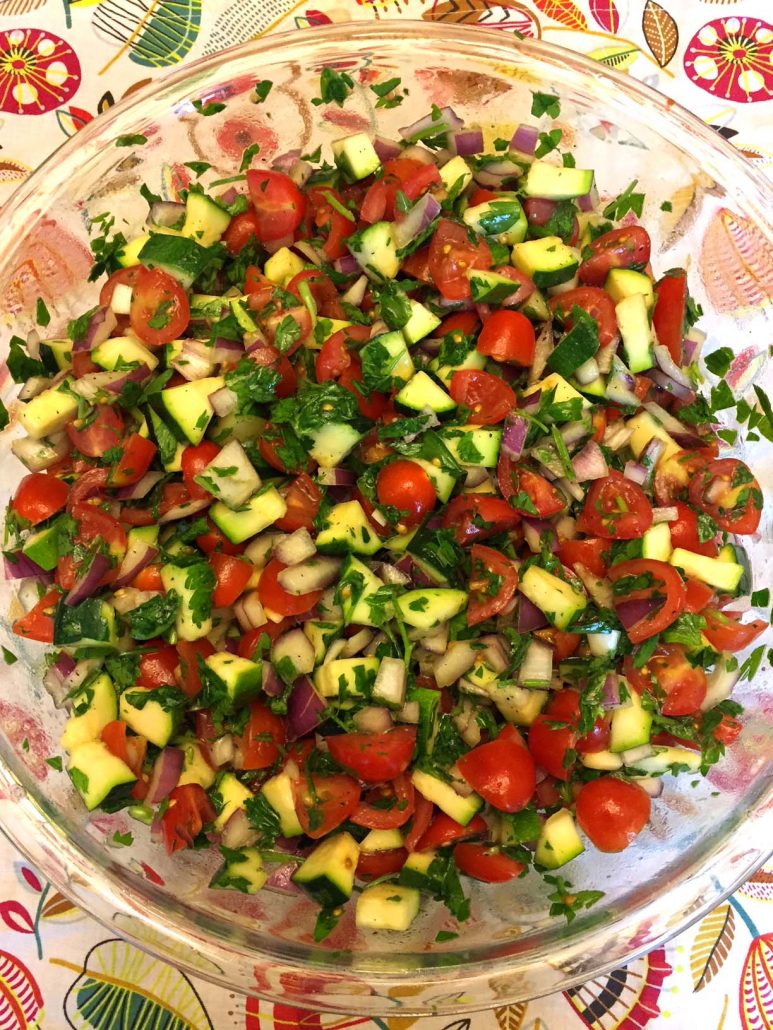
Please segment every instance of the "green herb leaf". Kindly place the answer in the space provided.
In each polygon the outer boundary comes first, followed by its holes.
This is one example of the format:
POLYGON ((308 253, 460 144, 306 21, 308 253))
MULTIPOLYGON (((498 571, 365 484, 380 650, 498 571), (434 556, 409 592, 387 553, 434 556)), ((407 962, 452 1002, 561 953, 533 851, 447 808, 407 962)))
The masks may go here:
POLYGON ((50 314, 44 301, 41 297, 38 297, 36 303, 36 323, 42 327, 47 327, 51 321, 50 314))
POLYGON ((621 220, 630 210, 637 216, 641 216, 645 197, 644 193, 633 192, 639 180, 633 180, 620 195, 603 209, 603 217, 617 221, 621 220))
POLYGON ((127 134, 118 137, 115 141, 115 147, 122 147, 141 146, 147 143, 147 137, 142 134, 127 134))
POLYGON ((147 640, 161 636, 169 630, 175 622, 180 606, 180 596, 172 589, 165 595, 159 595, 150 599, 127 613, 131 635, 136 640, 147 640))
POLYGON ((194 100, 192 103, 195 110, 204 117, 210 117, 226 109, 226 105, 223 103, 211 101, 205 103, 200 100, 194 100))
POLYGON ((734 356, 732 349, 727 347, 722 347, 706 356, 705 363, 709 371, 719 376, 724 376, 728 372, 734 356))
POLYGON ((350 75, 344 72, 337 72, 333 68, 325 66, 320 77, 320 96, 313 98, 311 102, 316 106, 326 103, 335 103, 341 108, 354 88, 354 83, 350 75))
POLYGON ((259 104, 265 101, 271 90, 273 85, 273 81, 265 79, 258 82, 254 89, 254 102, 259 104))
POLYGON ((560 113, 560 98, 554 94, 550 94, 537 91, 532 91, 533 98, 531 108, 531 114, 535 117, 540 117, 545 114, 554 119, 559 117, 560 113))
POLYGON ((544 133, 539 133, 539 141, 535 151, 535 156, 539 159, 556 149, 561 141, 563 135, 562 130, 557 128, 544 133))
POLYGON ((239 168, 239 172, 242 172, 249 168, 254 157, 260 153, 261 147, 257 141, 244 148, 239 168))

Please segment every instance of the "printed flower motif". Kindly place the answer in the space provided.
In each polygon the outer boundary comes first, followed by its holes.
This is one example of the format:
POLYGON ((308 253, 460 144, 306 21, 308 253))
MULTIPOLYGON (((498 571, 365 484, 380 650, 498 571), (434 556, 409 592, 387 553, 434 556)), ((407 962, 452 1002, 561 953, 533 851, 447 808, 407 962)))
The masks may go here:
POLYGON ((751 103, 770 99, 773 94, 773 26, 759 18, 729 17, 714 20, 703 26, 688 44, 684 58, 685 71, 693 83, 711 94, 738 103, 751 103))
POLYGON ((43 998, 39 987, 29 970, 19 958, 0 950, 0 1026, 22 1030, 30 1030, 41 1025, 43 998))
POLYGON ((81 83, 81 71, 78 59, 69 44, 58 36, 44 30, 20 29, 0 31, 0 111, 23 115, 38 115, 51 111, 72 98, 81 83))
POLYGON ((666 960, 665 949, 659 948, 608 974, 564 993, 587 1027, 597 1030, 612 1026, 619 1030, 641 1030, 660 1015, 658 1002, 664 980, 673 970, 666 960))

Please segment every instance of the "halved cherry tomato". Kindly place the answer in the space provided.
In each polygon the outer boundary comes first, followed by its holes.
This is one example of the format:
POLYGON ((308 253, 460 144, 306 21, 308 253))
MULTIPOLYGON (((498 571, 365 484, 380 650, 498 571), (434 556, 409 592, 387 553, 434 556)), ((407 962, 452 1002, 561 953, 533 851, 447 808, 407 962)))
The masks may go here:
POLYGON ((695 511, 682 501, 675 500, 670 504, 677 509, 678 519, 668 522, 672 546, 682 548, 710 557, 716 557, 718 550, 717 546, 713 539, 700 541, 698 529, 698 517, 695 511))
POLYGON ((377 476, 376 489, 379 504, 396 508, 400 513, 401 522, 411 526, 420 523, 434 507, 437 499, 434 486, 427 472, 414 461, 399 458, 382 467, 377 476))
POLYGON ((312 238, 323 237, 322 249, 331 262, 346 253, 345 240, 355 231, 356 223, 342 214, 340 208, 346 209, 346 204, 342 196, 330 186, 311 186, 306 191, 306 208, 303 233, 304 238, 312 238))
POLYGON ((687 579, 685 583, 685 596, 684 611, 688 613, 695 614, 701 612, 714 597, 714 590, 709 586, 697 580, 691 579, 687 579))
POLYGON ((457 542, 463 545, 487 538, 498 533, 512 529, 519 523, 521 517, 506 501, 489 495, 475 494, 462 494, 452 499, 442 512, 443 527, 453 529, 457 542))
POLYGON ((233 216, 223 236, 223 241, 230 254, 236 256, 250 241, 259 241, 259 226, 254 209, 251 207, 247 210, 233 216))
POLYGON ((668 348, 670 355, 674 362, 681 366, 683 345, 684 325, 687 297, 687 279, 686 272, 680 268, 668 272, 655 286, 655 304, 652 316, 653 325, 659 344, 668 348))
POLYGON ((416 826, 415 808, 418 803, 424 802, 423 797, 416 792, 408 774, 402 773, 396 777, 392 783, 384 784, 372 789, 362 798, 351 817, 351 821, 357 825, 373 829, 393 829, 402 826, 414 815, 413 825, 416 826))
POLYGON ((716 445, 690 450, 680 450, 667 459, 658 463, 653 486, 656 502, 662 506, 671 506, 674 500, 687 497, 688 488, 691 478, 708 464, 719 453, 716 445))
POLYGON ((603 286, 609 271, 614 268, 642 268, 649 262, 651 245, 649 234, 640 226, 631 226, 614 229, 598 237, 589 244, 590 256, 579 265, 578 278, 581 283, 593 286, 603 286))
POLYGON ((454 401, 470 409, 466 420, 468 424, 481 425, 492 425, 503 420, 516 404, 515 394, 509 385, 493 374, 479 370, 464 369, 455 372, 451 380, 449 391, 454 401))
POLYGON ((562 494, 543 476, 522 467, 505 453, 501 453, 497 464, 497 479, 502 495, 514 509, 525 515, 545 519, 557 514, 565 509, 566 501, 562 494))
POLYGON ((371 853, 360 852, 356 869, 357 878, 363 880, 372 880, 388 874, 400 872, 408 856, 406 848, 396 848, 389 850, 371 853))
POLYGON ((526 866, 496 849, 476 842, 462 842, 457 844, 454 850, 454 861, 460 872, 477 880, 488 883, 497 883, 506 882, 520 875, 526 866))
POLYGON ((206 467, 215 459, 220 452, 221 448, 211 441, 203 441, 199 444, 186 447, 182 452, 181 463, 182 477, 191 499, 196 500, 211 499, 213 494, 195 482, 195 477, 201 475, 206 467))
POLYGON ((690 664, 682 646, 677 644, 660 644, 654 653, 640 669, 636 668, 630 656, 626 656, 623 667, 627 681, 640 692, 651 693, 654 683, 665 696, 662 705, 662 714, 672 717, 688 716, 699 712, 707 691, 707 679, 703 668, 690 664))
POLYGON ((167 852, 171 854, 191 846, 206 824, 215 820, 216 812, 208 796, 200 785, 191 783, 174 788, 169 795, 167 808, 161 818, 161 830, 167 852))
POLYGON ((535 333, 533 325, 525 315, 517 311, 501 309, 492 313, 485 321, 477 342, 477 350, 482 354, 500 362, 510 362, 523 367, 529 367, 533 361, 535 346, 535 333))
POLYGON ((127 285, 133 287, 136 281, 142 266, 136 265, 128 268, 120 268, 111 274, 101 288, 99 298, 99 303, 100 307, 106 308, 110 306, 116 285, 127 285))
POLYGON ((452 314, 444 318, 434 335, 442 337, 452 333, 459 335, 456 338, 460 340, 462 336, 471 336, 477 331, 480 325, 480 319, 475 311, 460 311, 452 314))
POLYGON ((49 518, 65 507, 69 492, 69 485, 63 481, 45 473, 33 472, 24 477, 17 488, 10 506, 17 515, 34 526, 49 518))
POLYGON ((445 846, 454 842, 478 836, 485 836, 488 832, 488 827, 482 816, 476 814, 466 826, 461 825, 441 810, 434 817, 429 827, 421 837, 416 850, 425 851, 445 846))
POLYGON ((515 563, 495 549, 476 543, 471 547, 471 568, 469 588, 470 599, 467 614, 468 625, 473 626, 504 611, 510 604, 515 594, 518 583, 518 571, 515 563))
POLYGON ((330 278, 318 268, 305 269, 293 277, 287 285, 286 290, 298 299, 300 303, 306 304, 303 294, 307 289, 316 306, 318 313, 325 317, 337 317, 340 302, 338 292, 330 278), (331 309, 331 305, 335 306, 335 315, 331 309))
POLYGON ((618 335, 618 329, 614 302, 610 295, 602 288, 584 285, 550 298, 548 305, 550 310, 559 315, 566 330, 571 329, 573 324, 572 315, 573 307, 578 306, 597 322, 600 346, 604 347, 611 343, 618 335))
POLYGON ((558 554, 562 564, 571 568, 579 564, 598 577, 606 576, 607 560, 610 545, 608 541, 597 538, 589 538, 587 539, 573 539, 560 541, 558 547, 558 554))
POLYGON ((212 596, 212 602, 215 608, 224 608, 232 606, 246 587, 254 572, 254 567, 251 562, 244 559, 217 552, 210 555, 208 562, 216 575, 216 583, 212 596))
POLYGON ((756 532, 761 519, 763 502, 761 489, 758 482, 744 462, 733 458, 711 460, 691 478, 689 486, 690 502, 705 512, 715 521, 719 528, 738 535, 747 535, 756 532))
POLYGON ((137 685, 153 689, 166 685, 178 685, 175 673, 179 665, 179 657, 176 648, 172 645, 159 644, 154 650, 146 651, 140 655, 139 670, 137 685))
POLYGON ((432 820, 435 805, 415 790, 415 802, 410 827, 404 837, 404 843, 407 851, 411 853, 418 850, 418 845, 432 820))
POLYGON ((111 469, 108 480, 109 485, 119 487, 133 484, 139 482, 148 470, 158 449, 153 442, 137 433, 132 433, 121 446, 122 454, 116 465, 111 469))
POLYGON ((225 554, 232 555, 243 553, 245 545, 241 544, 239 545, 233 544, 227 539, 219 528, 207 517, 207 532, 201 535, 196 538, 196 545, 207 555, 217 552, 221 552, 225 554))
POLYGON ((353 357, 349 349, 349 344, 365 342, 370 336, 370 326, 354 324, 338 331, 328 338, 322 345, 316 359, 315 368, 317 381, 321 383, 333 379, 338 379, 341 375, 352 363, 353 357))
POLYGON ((14 621, 12 628, 15 634, 24 638, 48 644, 53 643, 54 625, 53 613, 62 595, 59 589, 53 589, 45 594, 32 609, 23 616, 14 621))
POLYGON ((478 746, 457 760, 457 766, 462 776, 481 797, 496 809, 507 812, 516 812, 525 807, 532 798, 536 784, 536 774, 534 761, 528 750, 521 745, 500 737, 478 746))
POLYGON ((66 431, 72 445, 82 454, 92 458, 101 458, 105 452, 116 447, 121 443, 124 433, 124 420, 119 411, 112 405, 100 405, 95 406, 93 416, 85 423, 78 419, 66 426, 66 431))
POLYGON ((304 832, 314 840, 325 836, 336 828, 356 811, 360 798, 360 788, 356 781, 350 777, 342 774, 335 774, 326 776, 310 774, 294 782, 295 811, 304 832))
POLYGON ((322 596, 324 590, 315 590, 299 595, 292 594, 282 588, 278 581, 278 575, 286 566, 276 559, 271 559, 263 571, 258 586, 258 594, 263 605, 271 611, 283 615, 300 615, 308 611, 318 603, 322 596))
POLYGON ((639 539, 652 524, 653 517, 651 505, 643 490, 617 470, 611 469, 605 478, 594 481, 588 493, 584 507, 577 521, 577 530, 583 533, 607 539, 639 539))
POLYGON ((634 559, 614 565, 606 574, 612 583, 616 610, 632 643, 639 643, 655 635, 673 623, 684 608, 685 594, 684 584, 677 570, 667 562, 650 559, 634 559), (633 623, 623 615, 624 607, 630 606, 636 617, 633 623))
POLYGON ((291 396, 297 392, 297 376, 294 368, 287 355, 280 352, 277 348, 270 345, 265 345, 250 351, 249 358, 261 367, 268 367, 278 372, 280 376, 276 389, 276 398, 283 399, 291 396))
POLYGON ((339 385, 354 395, 357 401, 360 413, 364 417, 374 421, 378 420, 384 412, 388 403, 387 397, 382 393, 364 391, 361 387, 363 376, 361 365, 359 358, 353 357, 349 365, 341 374, 339 378, 339 385))
POLYGON ((576 798, 576 812, 578 824, 596 847, 602 852, 618 852, 624 850, 642 830, 649 820, 651 804, 649 795, 637 785, 607 775, 582 785, 576 798))
POLYGON ((203 638, 192 642, 184 641, 178 641, 176 648, 179 656, 180 676, 180 687, 188 698, 196 698, 202 690, 199 668, 199 659, 204 660, 215 653, 215 649, 209 640, 203 638))
POLYGON ((465 228, 459 224, 448 219, 441 219, 430 243, 429 254, 429 271, 436 288, 447 300, 464 300, 472 296, 467 271, 472 268, 489 269, 492 264, 491 254, 487 245, 482 241, 476 245, 471 242, 465 228))
POLYGON ((368 783, 378 783, 394 779, 409 766, 414 749, 417 729, 412 726, 399 726, 380 734, 344 733, 326 738, 329 752, 337 763, 353 773, 361 780, 368 783))
POLYGON ((157 347, 182 336, 190 321, 190 308, 187 294, 177 280, 159 268, 147 269, 143 267, 139 273, 133 287, 133 295, 129 316, 132 329, 140 339, 150 347, 157 347))
POLYGON ((256 659, 256 652, 260 644, 267 639, 271 644, 296 623, 292 618, 287 617, 278 622, 269 621, 260 627, 249 631, 239 640, 238 653, 241 657, 252 660, 256 659))
POLYGON ((264 169, 249 169, 246 173, 247 185, 255 211, 256 235, 261 242, 271 242, 292 235, 300 223, 304 215, 306 202, 301 192, 289 176, 282 173, 264 169))
POLYGON ((127 736, 127 724, 121 720, 115 720, 104 726, 100 733, 100 739, 105 743, 112 755, 125 763, 137 777, 140 777, 147 749, 147 740, 141 736, 127 736))
POLYGON ((284 532, 291 533, 301 528, 311 530, 320 507, 322 496, 321 491, 309 476, 304 471, 291 483, 284 497, 287 508, 285 515, 274 523, 276 528, 284 532))
POLYGON ((740 623, 740 613, 722 611, 711 608, 705 608, 701 613, 706 621, 706 626, 702 633, 717 650, 735 652, 742 650, 748 646, 762 634, 769 625, 765 620, 755 619, 747 623, 740 623))
POLYGON ((237 739, 237 745, 241 760, 241 768, 247 771, 269 768, 277 760, 286 741, 286 731, 284 719, 275 713, 266 705, 259 701, 254 701, 250 704, 249 718, 244 731, 237 739))
POLYGON ((573 755, 576 750, 577 732, 579 721, 579 696, 576 690, 568 688, 551 695, 546 707, 536 718, 529 728, 527 745, 536 765, 558 780, 565 782, 569 780, 576 760, 573 755))

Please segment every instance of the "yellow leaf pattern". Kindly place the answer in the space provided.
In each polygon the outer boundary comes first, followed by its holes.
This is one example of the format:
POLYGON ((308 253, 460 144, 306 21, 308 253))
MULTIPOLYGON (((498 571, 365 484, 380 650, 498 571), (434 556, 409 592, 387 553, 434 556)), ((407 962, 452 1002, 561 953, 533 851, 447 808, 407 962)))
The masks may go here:
POLYGON ((702 920, 690 954, 690 965, 695 992, 703 989, 721 968, 728 954, 734 938, 735 924, 733 909, 728 903, 718 907, 702 920))

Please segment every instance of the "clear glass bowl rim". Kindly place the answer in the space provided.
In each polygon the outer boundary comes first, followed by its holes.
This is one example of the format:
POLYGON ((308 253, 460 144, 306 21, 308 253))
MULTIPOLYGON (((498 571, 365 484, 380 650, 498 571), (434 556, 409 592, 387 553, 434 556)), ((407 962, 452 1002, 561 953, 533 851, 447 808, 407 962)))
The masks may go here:
MULTIPOLYGON (((0 213, 0 236, 21 232, 28 214, 38 213, 41 197, 55 195, 84 146, 123 134, 140 114, 144 118, 162 117, 185 83, 194 94, 199 74, 225 68, 234 58, 267 56, 270 65, 282 61, 308 61, 311 54, 345 43, 357 50, 389 41, 432 43, 437 52, 469 53, 506 61, 509 51, 534 60, 543 72, 553 66, 614 87, 604 100, 611 108, 636 102, 638 119, 659 134, 666 128, 689 137, 693 155, 734 183, 734 195, 755 218, 760 231, 773 242, 773 208, 770 179, 740 154, 732 144, 682 106, 647 85, 566 48, 541 41, 515 38, 497 30, 403 20, 377 23, 350 22, 265 36, 198 59, 158 78, 92 121, 54 152, 15 192, 0 213)), ((515 985, 534 963, 545 962, 558 969, 571 969, 590 953, 598 955, 598 965, 574 974, 566 972, 560 984, 548 990, 565 989, 619 965, 620 958, 604 958, 609 943, 651 920, 656 930, 627 954, 629 960, 661 944, 689 926, 735 890, 773 853, 773 782, 745 816, 743 836, 736 831, 704 855, 666 897, 652 898, 548 954, 535 953, 491 962, 475 962, 448 967, 434 966, 384 974, 367 966, 351 968, 350 975, 375 987, 375 995, 336 999, 336 1010, 360 1013, 414 1015, 471 1011, 463 1002, 431 1010, 406 998, 399 1009, 385 1000, 391 989, 424 980, 435 987, 441 981, 470 996, 494 975, 515 978, 512 996, 497 998, 496 1005, 539 995, 515 985), (667 922, 662 918, 666 899, 671 914, 667 922)), ((297 975, 310 967, 296 956, 252 947, 208 932, 220 922, 198 913, 193 926, 178 904, 148 883, 139 888, 123 876, 92 863, 28 797, 17 803, 17 819, 1 828, 12 843, 66 895, 113 931, 116 911, 137 921, 162 944, 152 946, 124 927, 119 932, 140 947, 170 962, 163 949, 168 943, 175 965, 194 975, 259 996, 262 992, 223 976, 211 975, 183 957, 186 948, 218 955, 221 961, 264 962, 297 975), (172 909, 181 917, 170 922, 172 909)), ((19 784, 8 767, 0 761, 0 787, 18 791, 19 784)), ((339 980, 341 966, 314 963, 314 975, 339 980)), ((292 1003, 302 1005, 304 1000, 293 996, 292 1003)))

